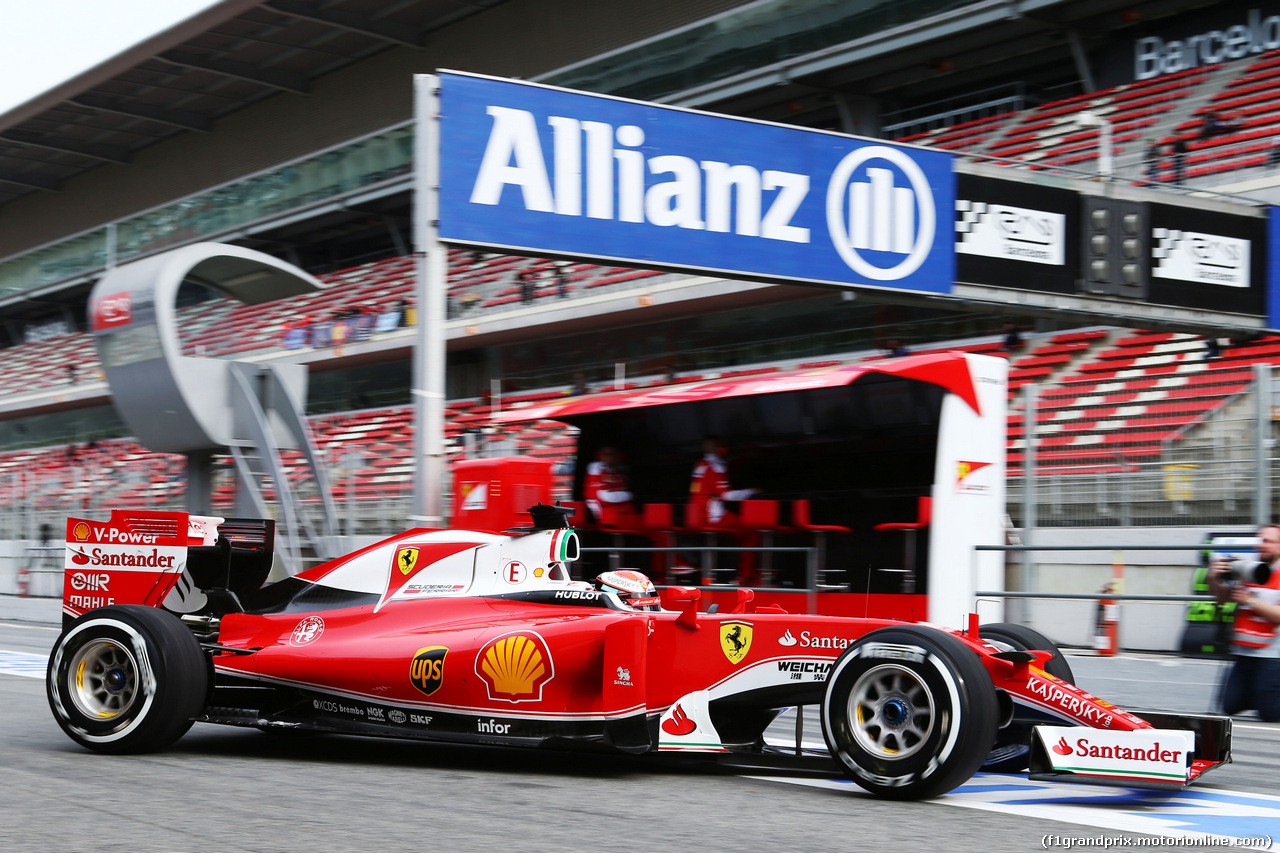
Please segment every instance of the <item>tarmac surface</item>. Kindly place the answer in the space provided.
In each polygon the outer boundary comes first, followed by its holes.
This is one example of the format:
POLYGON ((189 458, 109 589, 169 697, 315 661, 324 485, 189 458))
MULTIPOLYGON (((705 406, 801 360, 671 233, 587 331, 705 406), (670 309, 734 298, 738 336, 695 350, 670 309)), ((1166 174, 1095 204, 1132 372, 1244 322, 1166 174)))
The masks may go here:
MULTIPOLYGON (((255 731, 200 724, 170 749, 151 755, 113 757, 90 754, 64 737, 48 711, 39 657, 47 654, 60 628, 60 600, 0 596, 0 810, 0 850, 153 853, 245 851, 525 851, 839 851, 872 849, 943 850, 952 853, 1143 846, 1153 850, 1185 850, 1188 842, 1223 839, 1205 849, 1275 849, 1280 838, 1280 775, 1272 758, 1280 751, 1280 726, 1237 717, 1233 762, 1182 793, 1030 782, 1024 776, 981 774, 951 794, 929 802, 878 801, 828 767, 787 769, 748 756, 720 762, 700 756, 622 756, 435 744, 336 736, 281 738, 255 731), (5 653, 30 665, 4 668, 5 653), (1268 837, 1262 845, 1242 846, 1245 837, 1268 837)), ((1223 662, 1151 655, 1103 656, 1066 650, 1080 686, 1126 708, 1210 713, 1223 662)), ((794 745, 795 720, 789 711, 767 732, 771 743, 794 745)), ((817 715, 806 709, 803 741, 809 746, 822 745, 817 715)))

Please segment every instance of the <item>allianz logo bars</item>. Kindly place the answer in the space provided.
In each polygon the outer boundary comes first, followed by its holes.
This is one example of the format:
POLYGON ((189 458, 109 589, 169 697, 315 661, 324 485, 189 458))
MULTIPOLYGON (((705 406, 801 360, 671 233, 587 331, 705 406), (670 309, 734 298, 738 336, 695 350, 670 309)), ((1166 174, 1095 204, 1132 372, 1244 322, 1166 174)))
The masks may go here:
POLYGON ((748 277, 899 288, 932 293, 950 293, 954 275, 954 186, 952 155, 845 136, 492 78, 448 72, 440 74, 440 238, 445 241, 654 266, 739 274, 748 277))

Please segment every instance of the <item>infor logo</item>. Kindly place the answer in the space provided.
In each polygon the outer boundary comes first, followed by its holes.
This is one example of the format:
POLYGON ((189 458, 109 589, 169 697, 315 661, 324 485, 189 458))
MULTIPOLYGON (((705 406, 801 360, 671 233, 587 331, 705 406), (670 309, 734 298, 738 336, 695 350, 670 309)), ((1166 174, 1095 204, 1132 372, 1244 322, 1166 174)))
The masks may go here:
POLYGON ((936 213, 933 193, 921 168, 903 151, 885 146, 868 146, 851 152, 837 166, 829 182, 826 205, 829 234, 839 255, 850 268, 865 278, 878 281, 895 281, 913 274, 928 256, 934 242, 936 213))

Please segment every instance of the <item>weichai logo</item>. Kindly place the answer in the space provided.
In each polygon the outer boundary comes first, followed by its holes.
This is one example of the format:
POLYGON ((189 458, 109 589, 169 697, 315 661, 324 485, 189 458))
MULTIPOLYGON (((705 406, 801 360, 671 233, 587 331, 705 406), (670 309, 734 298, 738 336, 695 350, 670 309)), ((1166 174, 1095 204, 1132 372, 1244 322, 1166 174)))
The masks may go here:
POLYGON ((436 646, 419 649, 412 660, 410 668, 410 681, 416 689, 426 695, 430 696, 439 690, 443 682, 443 670, 448 648, 436 646))

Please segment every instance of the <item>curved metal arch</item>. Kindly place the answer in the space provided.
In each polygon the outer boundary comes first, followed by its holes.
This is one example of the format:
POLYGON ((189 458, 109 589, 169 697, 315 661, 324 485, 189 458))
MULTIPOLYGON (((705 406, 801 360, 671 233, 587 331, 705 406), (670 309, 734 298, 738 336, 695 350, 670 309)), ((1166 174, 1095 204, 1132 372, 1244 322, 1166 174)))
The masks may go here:
POLYGON ((278 553, 291 574, 301 569, 308 546, 316 556, 327 557, 336 527, 336 512, 328 483, 303 416, 307 392, 307 367, 295 364, 269 364, 182 355, 178 330, 177 295, 183 281, 193 280, 251 306, 324 289, 318 280, 289 263, 250 249, 218 243, 197 243, 123 265, 99 279, 90 296, 90 326, 117 411, 141 444, 152 451, 185 453, 188 458, 188 510, 209 513, 211 494, 209 459, 212 451, 231 451, 240 475, 238 511, 272 516, 261 482, 271 482, 278 497, 283 537, 278 553), (323 518, 313 524, 294 494, 280 459, 280 448, 300 448, 315 478, 323 518))

